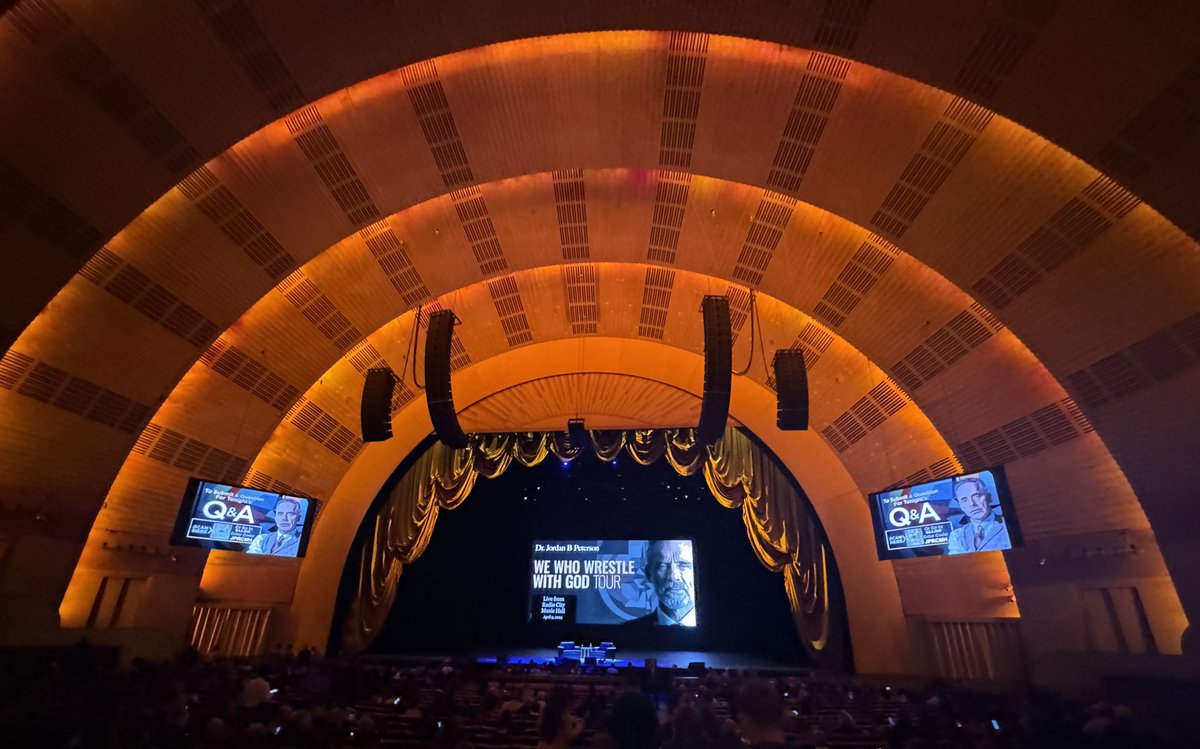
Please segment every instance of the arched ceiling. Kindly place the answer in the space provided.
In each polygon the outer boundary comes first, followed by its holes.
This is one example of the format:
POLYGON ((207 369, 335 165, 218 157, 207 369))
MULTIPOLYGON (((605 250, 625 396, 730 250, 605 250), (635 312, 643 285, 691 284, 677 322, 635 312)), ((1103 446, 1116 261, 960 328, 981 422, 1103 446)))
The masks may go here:
MULTIPOLYGON (((107 496, 95 530, 159 536, 180 475, 202 469, 234 475, 298 465, 307 492, 330 493, 357 455, 353 393, 371 362, 403 363, 406 310, 434 298, 463 316, 461 369, 529 343, 592 335, 645 339, 696 352, 700 295, 731 292, 743 335, 748 288, 760 289, 768 346, 800 346, 815 357, 814 424, 864 490, 947 469, 948 443, 969 465, 1048 455, 1080 470, 1097 510, 1082 518, 1058 505, 1055 482, 1031 483, 1025 495, 1032 536, 1146 527, 1141 471, 1125 476, 1117 461, 1147 467, 1147 440, 1126 446, 1117 432, 1092 432, 1097 408, 1181 374, 1194 381, 1200 352, 1198 214, 1177 188, 1195 186, 1195 10, 1182 7, 1130 17, 1053 4, 953 4, 901 22, 892 3, 755 4, 734 14, 688 6, 535 8, 500 19, 468 2, 434 20, 377 7, 374 18, 318 3, 286 16, 276 6, 229 2, 149 8, 134 28, 122 14, 42 0, 19 4, 0 24, 12 105, 0 121, 6 309, 0 326, 21 332, 0 367, 8 491, 55 497, 63 513, 51 534, 78 540, 107 496), (912 425, 888 418, 893 390, 921 416, 912 425), (731 35, 626 30, 542 36, 609 27, 719 30, 731 35), (895 446, 929 437, 943 446, 936 456, 895 446), (1143 66, 1118 65, 1129 49, 1145 53, 1143 66), (1081 27, 1088 42, 1122 40, 1078 53, 1081 27), (1088 107, 1055 106, 1072 90, 1088 107), (71 452, 74 466, 58 470, 58 455, 71 452), (322 27, 322 46, 304 47, 322 27)), ((1174 409, 1171 435, 1191 423, 1174 409)))
POLYGON ((937 2, 916 8, 895 2, 795 2, 776 0, 699 7, 686 0, 653 4, 584 0, 569 5, 521 0, 501 13, 482 0, 429 7, 376 3, 353 8, 334 2, 309 2, 301 9, 274 3, 232 1, 96 7, 79 0, 34 0, 15 4, 0 24, 0 75, 7 102, 2 156, 5 192, 14 195, 5 235, 41 250, 8 292, 13 305, 4 324, 14 336, 88 254, 188 171, 262 125, 332 91, 406 65, 487 44, 557 33, 621 29, 683 30, 732 35, 824 51, 875 66, 979 101, 1109 171, 1195 236, 1200 218, 1188 196, 1200 158, 1195 138, 1200 12, 1186 0, 1144 6, 1054 2, 937 2))
MULTIPOLYGON (((527 381, 471 403, 458 406, 460 424, 467 433, 562 431, 567 421, 585 412, 589 415, 587 426, 591 430, 652 429, 692 426, 698 423, 701 401, 693 393, 651 379, 597 372, 580 372, 576 374, 546 377, 527 381), (530 402, 542 404, 537 414, 531 414, 529 407, 530 402)), ((736 419, 730 425, 737 426, 736 419)))
MULTIPOLYGON (((732 291, 739 362, 746 356, 748 293, 731 272, 748 245, 732 240, 734 231, 750 236, 771 225, 762 220, 772 204, 787 212, 775 249, 779 257, 759 296, 766 350, 795 345, 807 348, 814 372, 814 425, 821 431, 844 419, 826 438, 845 451, 855 449, 864 491, 886 486, 947 457, 946 452, 917 463, 906 461, 891 440, 869 439, 856 422, 871 424, 897 406, 842 418, 864 398, 882 404, 894 402, 878 363, 896 360, 927 336, 929 326, 947 327, 952 345, 977 351, 962 366, 988 367, 997 379, 973 380, 953 394, 930 395, 938 410, 934 416, 959 442, 1061 402, 1065 394, 1027 349, 963 293, 887 241, 828 212, 744 185, 690 176, 688 191, 710 209, 680 240, 704 252, 681 253, 673 269, 631 261, 657 207, 658 179, 639 170, 579 170, 526 176, 480 186, 476 192, 501 247, 518 246, 523 264, 545 264, 481 284, 467 232, 452 231, 456 203, 450 195, 420 204, 330 247, 260 300, 210 347, 156 414, 151 430, 167 430, 249 459, 276 423, 312 425, 310 402, 338 425, 330 436, 341 450, 306 451, 307 432, 293 432, 282 461, 304 462, 310 480, 322 473, 313 466, 324 461, 328 474, 303 488, 319 497, 331 492, 353 449, 362 372, 381 357, 398 371, 406 369, 412 322, 388 323, 411 307, 388 279, 414 276, 466 322, 458 331, 462 366, 525 343, 584 333, 592 319, 595 333, 657 340, 700 352, 699 296, 732 291), (798 310, 816 311, 847 268, 866 278, 870 293, 855 311, 861 322, 840 335, 798 310), (591 262, 561 267, 564 251, 560 209, 574 207, 588 242, 581 246, 591 262), (259 386, 270 377, 281 383, 316 383, 299 402, 277 402, 278 388, 264 394, 259 386), (349 328, 358 332, 346 357, 332 341, 349 328), (829 347, 844 337, 846 354, 836 365, 829 347), (438 244, 425 250, 401 238, 432 238, 438 244), (345 324, 330 329, 326 321, 344 313, 345 324), (240 414, 237 434, 230 434, 230 414, 240 414), (661 309, 661 327, 644 325, 661 309), (974 404, 987 398, 990 410, 981 413, 974 404), (764 295, 778 291, 789 307, 764 295), (579 201, 561 201, 568 188, 579 201), (371 329, 364 346, 357 339, 371 329)), ((132 500, 144 525, 150 504, 158 504, 157 534, 169 529, 183 472, 174 470, 166 487, 148 480, 142 469, 116 481, 97 528, 130 527, 119 520, 132 500)), ((1096 527, 1144 526, 1130 492, 1097 489, 1096 527)), ((767 374, 760 361, 749 375, 765 384, 767 374)), ((134 466, 147 464, 135 453, 134 466)))

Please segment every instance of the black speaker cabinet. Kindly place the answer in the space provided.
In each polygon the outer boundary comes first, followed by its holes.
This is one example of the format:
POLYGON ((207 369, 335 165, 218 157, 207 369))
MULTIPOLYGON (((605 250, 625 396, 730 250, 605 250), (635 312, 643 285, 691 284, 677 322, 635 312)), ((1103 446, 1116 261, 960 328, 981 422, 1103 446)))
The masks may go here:
POLYGON ((391 419, 391 402, 397 377, 389 367, 368 369, 364 385, 361 404, 361 421, 362 437, 364 442, 376 442, 385 441, 393 437, 391 419))
POLYGON ((809 403, 806 367, 802 351, 798 349, 786 349, 776 351, 773 361, 773 367, 777 393, 777 425, 780 430, 791 431, 808 429, 809 403))
POLYGON ((728 416, 731 389, 732 367, 732 348, 730 315, 728 299, 724 296, 709 295, 704 297, 702 304, 704 332, 704 373, 703 394, 699 423, 696 430, 696 440, 703 444, 712 444, 721 438, 724 433, 728 416))
POLYGON ((440 441, 452 448, 467 448, 468 440, 458 421, 451 390, 450 354, 455 316, 450 310, 438 310, 430 315, 427 333, 425 355, 425 381, 427 405, 434 431, 440 441))

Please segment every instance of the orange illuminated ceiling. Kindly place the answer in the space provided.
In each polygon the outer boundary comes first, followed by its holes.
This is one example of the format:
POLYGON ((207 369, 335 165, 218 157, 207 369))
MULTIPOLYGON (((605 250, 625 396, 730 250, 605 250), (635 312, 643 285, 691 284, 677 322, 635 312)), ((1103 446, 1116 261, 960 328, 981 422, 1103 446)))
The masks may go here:
MULTIPOLYGON (((432 21, 429 35, 396 52, 388 36, 403 20, 387 7, 374 28, 357 8, 331 15, 254 6, 260 35, 285 48, 322 23, 331 31, 328 51, 287 55, 295 89, 255 79, 207 9, 148 8, 163 30, 154 54, 182 58, 165 40, 189 37, 187 53, 212 63, 168 86, 168 74, 114 43, 98 14, 67 3, 67 30, 19 13, 2 24, 2 41, 37 48, 43 60, 3 59, 12 75, 47 93, 33 111, 65 114, 106 96, 71 77, 77 36, 96 36, 114 68, 136 70, 149 104, 197 154, 217 154, 202 166, 169 137, 157 154, 147 152, 145 111, 126 120, 59 117, 40 139, 20 117, 4 122, 8 164, 59 191, 2 225, 22 251, 0 287, 13 298, 4 323, 21 331, 5 358, 4 435, 7 488, 62 496, 66 537, 93 532, 161 542, 182 480, 206 465, 267 476, 318 496, 331 495, 354 467, 359 448, 354 419, 363 368, 381 359, 401 369, 414 307, 436 301, 462 317, 460 373, 521 348, 575 338, 661 342, 660 367, 676 352, 700 351, 697 302, 704 293, 731 293, 743 357, 749 289, 759 289, 767 349, 797 345, 813 355, 814 426, 863 491, 968 463, 1013 462, 1029 539, 1124 529, 1147 533, 1148 445, 1103 428, 1113 398, 1086 398, 1089 378, 1113 390, 1101 363, 1165 332, 1184 341, 1200 295, 1200 258, 1194 236, 1196 211, 1168 188, 1181 180, 1177 163, 1129 173, 1143 136, 1115 120, 1087 124, 1046 97, 1068 85, 1093 86, 1070 50, 1034 46, 1031 61, 1069 59, 1049 81, 1033 65, 999 70, 971 60, 978 32, 1009 24, 1034 40, 1057 29, 1032 15, 897 20, 891 6, 857 23, 802 7, 773 17, 767 3, 740 23, 695 8, 699 22, 737 29, 737 35, 608 30, 535 37, 495 18, 496 29, 468 31, 432 21), (1050 453, 1093 499, 1094 511, 1081 518, 1058 502, 1062 484, 1045 480, 1040 462, 1050 453), (86 207, 56 240, 38 227, 49 202, 86 207), (901 29, 953 29, 943 50, 911 39, 901 29), (115 427, 95 403, 122 402, 115 427), (799 29, 828 29, 817 47, 799 29), (50 472, 68 452, 78 469, 50 472), (114 235, 94 256, 91 236, 114 235), (344 54, 350 28, 360 55, 344 54), (218 33, 187 37, 201 22, 218 33), (77 140, 56 159, 46 149, 77 140)), ((1142 74, 1175 103, 1185 50, 1168 44, 1142 74)), ((1091 68, 1122 80, 1101 49, 1091 68)), ((614 20, 642 13, 617 2, 614 20)), ((750 381, 767 388, 766 371, 754 368, 750 381)), ((1172 431, 1193 418, 1173 412, 1172 431)), ((1138 101, 1111 103, 1136 114, 1138 101)))

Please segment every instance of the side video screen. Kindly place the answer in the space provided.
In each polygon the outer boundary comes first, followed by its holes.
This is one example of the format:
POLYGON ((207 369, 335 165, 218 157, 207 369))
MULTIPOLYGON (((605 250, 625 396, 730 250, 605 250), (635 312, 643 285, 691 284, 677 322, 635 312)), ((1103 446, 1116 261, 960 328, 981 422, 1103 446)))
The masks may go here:
POLYGON ((316 502, 310 498, 285 495, 250 487, 222 484, 193 478, 189 482, 172 537, 172 543, 276 557, 301 557, 305 554, 316 502))
POLYGON ((1002 467, 986 470, 874 493, 869 496, 875 530, 878 555, 881 560, 1008 550, 1022 544, 1006 479, 1002 467))

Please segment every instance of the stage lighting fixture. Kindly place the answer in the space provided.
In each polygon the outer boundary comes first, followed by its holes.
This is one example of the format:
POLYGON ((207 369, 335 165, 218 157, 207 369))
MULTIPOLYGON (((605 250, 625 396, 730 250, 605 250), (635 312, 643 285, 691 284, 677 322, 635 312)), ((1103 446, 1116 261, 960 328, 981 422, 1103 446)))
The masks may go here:
POLYGON ((588 442, 588 435, 583 418, 574 418, 568 420, 567 424, 568 440, 570 447, 575 450, 582 450, 586 449, 588 442))

